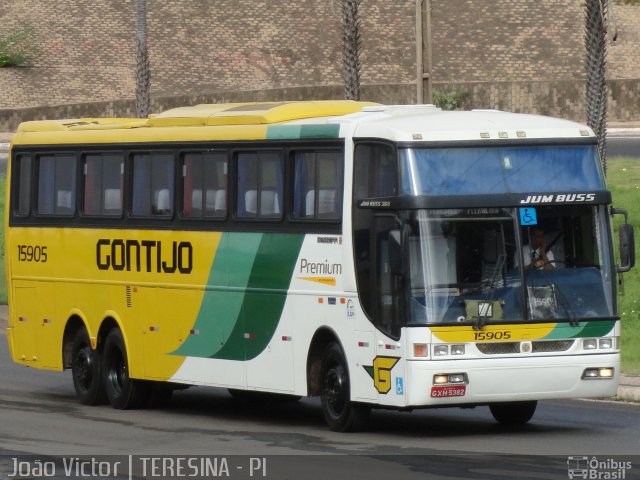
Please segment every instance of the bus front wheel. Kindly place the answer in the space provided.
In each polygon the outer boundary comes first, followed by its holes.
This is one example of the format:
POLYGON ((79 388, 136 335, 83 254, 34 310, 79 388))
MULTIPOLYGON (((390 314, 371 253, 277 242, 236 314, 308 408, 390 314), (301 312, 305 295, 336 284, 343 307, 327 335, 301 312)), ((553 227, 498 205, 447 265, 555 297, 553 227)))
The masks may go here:
POLYGON ((350 384, 348 368, 345 356, 341 347, 334 342, 326 348, 322 359, 321 370, 321 404, 324 417, 331 430, 341 432, 357 431, 364 427, 369 417, 370 407, 362 404, 355 403, 350 400, 350 384))
POLYGON ((495 420, 501 424, 508 425, 521 425, 527 423, 534 415, 537 405, 537 401, 528 401, 526 402, 516 402, 496 403, 489 406, 491 412, 495 420))
POLYGON ((72 353, 71 366, 74 388, 77 396, 82 404, 89 405, 97 405, 106 402, 106 395, 103 382, 101 376, 100 353, 92 348, 87 331, 83 327, 75 333, 72 345, 72 353))
POLYGON ((148 383, 141 380, 131 379, 129 375, 129 371, 127 355, 124 340, 121 331, 116 328, 109 332, 105 341, 103 358, 102 373, 107 397, 111 405, 117 409, 130 409, 139 408, 145 405, 148 401, 150 392, 148 383))

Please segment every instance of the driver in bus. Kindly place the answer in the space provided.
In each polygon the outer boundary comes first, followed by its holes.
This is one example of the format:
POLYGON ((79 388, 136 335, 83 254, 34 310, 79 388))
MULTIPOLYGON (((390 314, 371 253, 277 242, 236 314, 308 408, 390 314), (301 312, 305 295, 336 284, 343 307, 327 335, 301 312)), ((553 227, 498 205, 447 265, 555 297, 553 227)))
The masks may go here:
MULTIPOLYGON (((523 247, 524 267, 526 269, 547 270, 551 270, 555 269, 553 252, 549 249, 544 231, 541 227, 531 227, 529 230, 529 243, 523 247)), ((515 265, 518 267, 519 259, 516 253, 515 265)))

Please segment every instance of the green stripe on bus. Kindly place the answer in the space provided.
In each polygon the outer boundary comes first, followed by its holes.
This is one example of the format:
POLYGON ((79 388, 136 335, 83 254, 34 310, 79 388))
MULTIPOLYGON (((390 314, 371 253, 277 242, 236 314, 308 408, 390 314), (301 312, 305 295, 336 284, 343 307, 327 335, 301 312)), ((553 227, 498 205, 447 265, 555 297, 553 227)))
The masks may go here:
POLYGON ((313 125, 273 125, 267 127, 267 139, 306 139, 339 138, 339 133, 340 125, 336 124, 313 125))
POLYGON ((547 335, 543 339, 583 338, 588 337, 601 337, 611 332, 615 325, 615 320, 605 321, 582 322, 575 326, 565 323, 559 324, 547 335))
POLYGON ((220 351, 211 358, 235 360, 249 360, 258 356, 267 346, 277 328, 282 314, 288 291, 304 237, 300 234, 265 234, 260 245, 251 274, 248 285, 248 289, 268 289, 273 291, 268 293, 264 292, 247 293, 244 299, 240 319, 237 323, 228 341, 220 351))
POLYGON ((302 234, 272 234, 226 233, 220 241, 200 310, 193 329, 199 331, 199 335, 192 335, 173 353, 177 355, 235 360, 248 360, 260 354, 271 339, 279 323, 293 272, 304 238, 302 234), (222 285, 228 278, 228 286, 222 285))
POLYGON ((261 244, 263 233, 225 233, 220 240, 209 277, 198 316, 192 329, 200 331, 198 335, 189 336, 179 348, 173 353, 177 355, 207 357, 214 355, 227 343, 239 318, 245 296, 244 291, 248 285, 255 258, 261 244))

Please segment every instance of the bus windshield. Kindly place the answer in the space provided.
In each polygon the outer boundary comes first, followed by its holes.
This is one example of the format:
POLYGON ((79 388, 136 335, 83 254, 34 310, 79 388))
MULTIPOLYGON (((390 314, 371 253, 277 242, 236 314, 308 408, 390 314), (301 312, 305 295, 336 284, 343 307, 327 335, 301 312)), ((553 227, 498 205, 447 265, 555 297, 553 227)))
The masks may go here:
POLYGON ((559 145, 553 146, 485 147, 451 148, 400 148, 400 171, 401 195, 438 195, 497 194, 501 193, 602 190, 606 189, 595 145, 559 145))
POLYGON ((408 271, 404 284, 408 302, 408 324, 471 323, 475 324, 529 321, 559 321, 576 322, 613 316, 612 284, 612 267, 609 260, 606 207, 591 205, 556 206, 538 207, 538 224, 532 228, 519 226, 516 208, 425 209, 402 212, 408 224, 405 246, 405 255, 408 271))

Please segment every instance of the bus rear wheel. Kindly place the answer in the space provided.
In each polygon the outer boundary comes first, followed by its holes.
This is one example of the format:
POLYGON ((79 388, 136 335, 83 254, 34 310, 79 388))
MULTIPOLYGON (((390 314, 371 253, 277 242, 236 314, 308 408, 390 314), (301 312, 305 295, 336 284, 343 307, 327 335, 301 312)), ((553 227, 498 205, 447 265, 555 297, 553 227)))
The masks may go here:
POLYGON ((366 405, 355 403, 350 400, 350 383, 347 362, 342 348, 334 342, 326 348, 323 355, 321 367, 321 404, 324 417, 331 430, 341 432, 345 432, 361 430, 367 422, 371 409, 366 405))
POLYGON ((133 409, 145 406, 149 399, 150 390, 148 383, 141 380, 131 379, 129 373, 128 360, 124 340, 121 331, 117 328, 110 331, 106 339, 104 347, 102 370, 102 374, 104 381, 104 386, 109 403, 116 409, 133 409))
POLYGON ((534 415, 537 405, 537 401, 529 401, 525 402, 516 402, 496 403, 489 406, 494 419, 501 424, 508 425, 519 425, 526 424, 534 415))
POLYGON ((72 345, 72 351, 71 366, 74 388, 77 396, 82 404, 89 405, 97 405, 106 402, 106 394, 101 375, 101 361, 100 353, 92 348, 87 331, 83 327, 75 333, 72 345))

